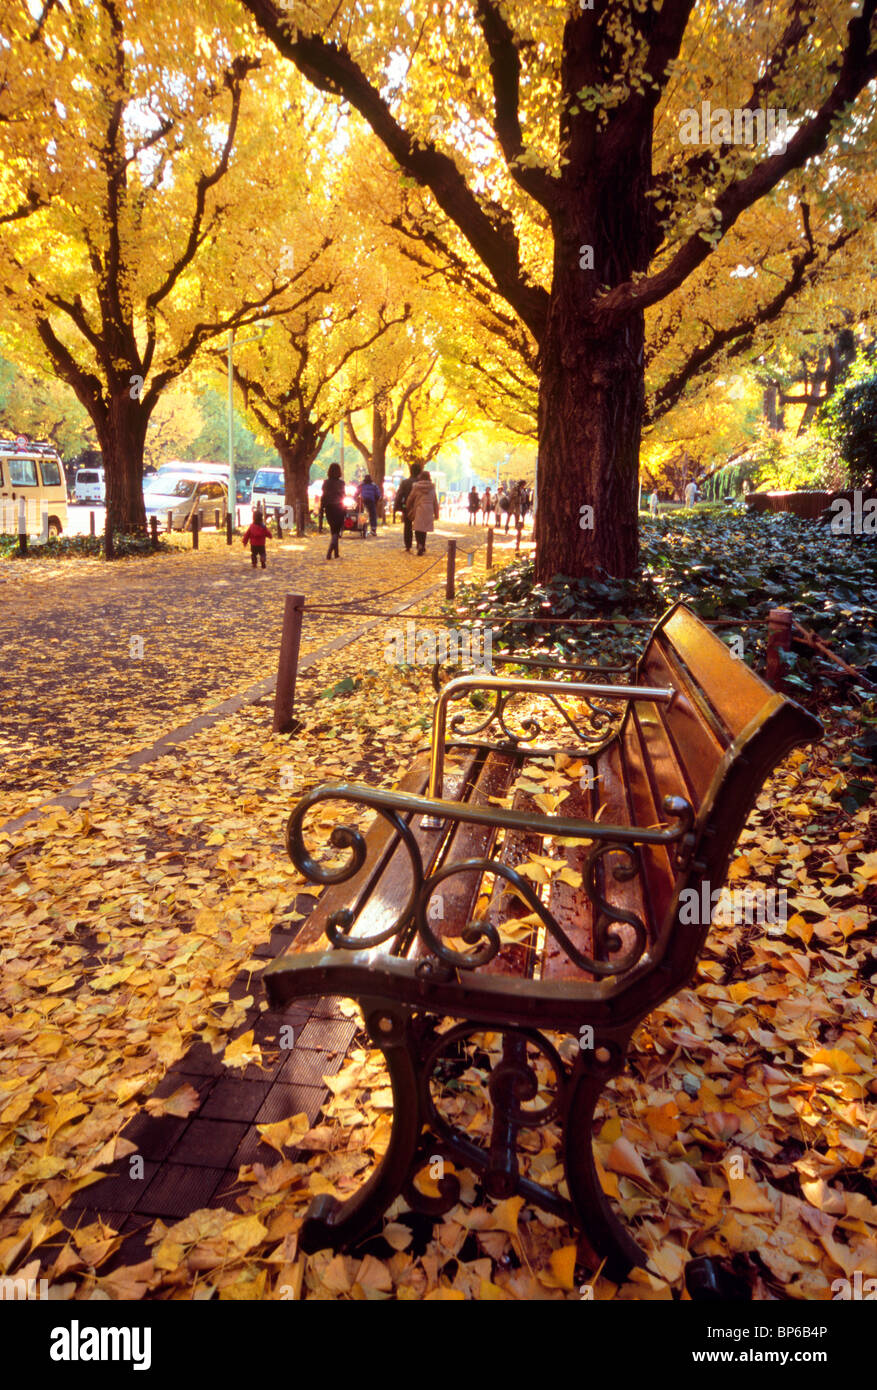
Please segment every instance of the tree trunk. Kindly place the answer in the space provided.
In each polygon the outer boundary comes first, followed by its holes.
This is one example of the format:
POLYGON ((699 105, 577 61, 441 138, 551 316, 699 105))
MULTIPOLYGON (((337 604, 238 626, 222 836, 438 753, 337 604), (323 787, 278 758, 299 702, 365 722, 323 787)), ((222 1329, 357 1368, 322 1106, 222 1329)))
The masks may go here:
POLYGON ((286 504, 293 506, 295 510, 297 536, 306 535, 306 527, 309 505, 307 491, 310 479, 310 469, 318 451, 308 439, 298 436, 290 440, 279 437, 274 440, 283 463, 284 473, 284 493, 286 504))
POLYGON ((577 576, 602 570, 619 577, 632 576, 638 564, 638 467, 644 392, 643 350, 644 324, 642 315, 631 315, 612 339, 588 336, 574 306, 562 292, 554 297, 542 354, 538 422, 538 496, 535 528, 537 580, 546 581, 558 574, 577 576))
POLYGON ((92 417, 102 454, 106 481, 107 532, 135 535, 147 532, 143 492, 143 457, 150 412, 138 399, 132 399, 126 386, 113 395, 107 408, 92 417))
POLYGON ((372 447, 370 461, 370 474, 373 481, 382 489, 386 472, 386 456, 388 433, 383 413, 382 405, 376 401, 373 408, 372 447))

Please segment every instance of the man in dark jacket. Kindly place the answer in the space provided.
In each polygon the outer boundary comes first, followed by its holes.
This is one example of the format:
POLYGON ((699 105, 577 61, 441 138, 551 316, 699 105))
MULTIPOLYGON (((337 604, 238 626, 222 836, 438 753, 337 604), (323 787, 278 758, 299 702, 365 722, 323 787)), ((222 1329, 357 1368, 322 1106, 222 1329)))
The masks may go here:
POLYGON ((370 475, 366 475, 358 490, 358 495, 361 503, 368 513, 371 535, 376 537, 377 523, 377 506, 381 496, 380 488, 373 481, 370 475))
POLYGON ((407 504, 411 489, 422 469, 420 464, 415 463, 410 465, 410 476, 402 481, 396 493, 393 504, 394 516, 397 509, 402 511, 404 523, 404 544, 406 551, 411 552, 413 541, 413 525, 407 514, 407 504))

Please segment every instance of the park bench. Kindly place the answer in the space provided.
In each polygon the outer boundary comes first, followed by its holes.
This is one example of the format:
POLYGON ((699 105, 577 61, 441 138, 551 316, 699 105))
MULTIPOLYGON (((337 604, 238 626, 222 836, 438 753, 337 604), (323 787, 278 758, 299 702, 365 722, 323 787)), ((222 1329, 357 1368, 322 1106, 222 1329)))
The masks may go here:
POLYGON ((293 862, 312 881, 328 885, 292 947, 264 973, 268 1000, 277 1009, 305 996, 349 997, 361 1006, 369 1036, 384 1055, 394 1097, 392 1130, 383 1161, 359 1191, 343 1202, 328 1194, 314 1199, 299 1235, 304 1250, 347 1247, 377 1226, 381 1215, 401 1192, 410 1208, 439 1215, 459 1200, 459 1181, 443 1164, 472 1171, 491 1198, 516 1194, 576 1226, 616 1279, 647 1260, 603 1193, 592 1148, 592 1125, 601 1091, 622 1068, 632 1031, 651 1010, 691 980, 709 929, 711 913, 694 926, 679 905, 721 887, 739 833, 768 775, 793 747, 822 738, 822 725, 799 705, 772 690, 683 605, 676 605, 656 624, 629 685, 618 684, 618 668, 588 668, 587 673, 612 678, 600 685, 581 680, 585 669, 558 665, 553 678, 475 673, 447 681, 434 703, 431 754, 418 757, 395 791, 348 783, 321 784, 300 799, 289 820, 286 842, 293 862), (378 813, 366 832, 336 824, 329 843, 346 854, 341 866, 316 862, 306 846, 303 826, 308 811, 338 799, 378 813), (537 783, 527 782, 504 807, 522 767, 554 769, 557 752, 581 759, 583 771, 552 815, 533 801, 537 783), (532 1177, 533 1132, 555 1123, 561 1131, 559 1155, 568 1196, 532 1177), (491 1127, 479 1140, 461 1109, 460 1095, 473 1067, 485 1069, 491 1127), (523 869, 547 843, 570 871, 553 875, 542 895, 523 869), (566 741, 547 743, 543 719, 512 713, 521 698, 540 704, 566 729, 566 741), (490 707, 475 715, 468 698, 476 690, 490 707), (428 1164, 440 1195, 422 1190, 428 1164))

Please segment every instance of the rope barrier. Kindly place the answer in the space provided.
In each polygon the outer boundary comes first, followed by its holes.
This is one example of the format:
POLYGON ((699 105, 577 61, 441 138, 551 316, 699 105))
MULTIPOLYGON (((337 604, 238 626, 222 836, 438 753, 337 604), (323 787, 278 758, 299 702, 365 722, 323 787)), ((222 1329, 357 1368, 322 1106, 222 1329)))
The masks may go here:
MULTIPOLYGON (((568 626, 617 626, 653 628, 659 619, 578 619, 536 616, 516 617, 496 616, 496 626, 518 623, 542 625, 557 624, 568 626)), ((306 612, 349 613, 356 616, 383 617, 398 617, 397 613, 339 606, 308 604, 306 612)), ((702 619, 705 625, 715 627, 761 626, 765 619, 702 619)), ((448 613, 426 613, 417 616, 439 620, 447 620, 448 613)))

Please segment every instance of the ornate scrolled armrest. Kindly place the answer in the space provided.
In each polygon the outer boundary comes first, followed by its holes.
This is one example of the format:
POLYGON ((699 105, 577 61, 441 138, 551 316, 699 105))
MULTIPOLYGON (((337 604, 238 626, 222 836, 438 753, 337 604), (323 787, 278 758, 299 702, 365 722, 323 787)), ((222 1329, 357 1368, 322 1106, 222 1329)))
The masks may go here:
MULTIPOLYGON (((482 723, 468 730, 461 730, 461 716, 452 717, 450 728, 454 735, 464 734, 457 742, 464 742, 497 720, 509 742, 503 746, 515 748, 536 738, 541 729, 534 719, 522 720, 523 733, 517 735, 507 728, 503 717, 506 704, 514 695, 526 693, 547 697, 577 737, 579 752, 597 753, 614 734, 612 710, 594 701, 621 701, 625 710, 630 702, 642 700, 672 705, 678 693, 671 687, 620 686, 568 681, 556 681, 474 674, 452 680, 442 688, 434 704, 429 788, 430 796, 439 797, 442 790, 448 707, 453 700, 460 700, 473 691, 491 691, 495 693, 494 707, 482 723), (580 697, 591 710, 591 731, 583 732, 559 702, 558 696, 580 697)), ((434 815, 426 823, 433 828, 439 823, 434 815)))
MULTIPOLYGON (((636 934, 636 959, 645 945, 645 928, 635 915, 610 907, 597 893, 594 871, 597 858, 615 848, 632 858, 634 844, 672 844, 681 841, 691 828, 694 814, 691 804, 682 797, 666 796, 662 807, 675 821, 665 828, 613 825, 556 816, 535 815, 494 806, 479 806, 353 783, 324 783, 299 800, 287 823, 286 842, 291 861, 309 880, 326 885, 346 882, 363 867, 368 853, 363 833, 353 826, 334 826, 329 842, 335 847, 352 850, 350 861, 336 869, 323 868, 310 856, 304 843, 303 822, 307 812, 322 801, 343 800, 371 808, 391 822, 407 850, 412 866, 412 889, 393 924, 371 937, 349 936, 354 917, 348 908, 330 915, 325 933, 335 947, 352 950, 369 949, 399 934, 414 916, 420 933, 433 955, 457 968, 471 969, 491 958, 500 947, 495 928, 466 927, 473 941, 485 935, 489 945, 469 957, 437 945, 426 919, 426 905, 437 882, 453 873, 477 868, 498 874, 513 883, 580 967, 598 974, 619 973, 620 967, 577 955, 562 930, 516 872, 496 861, 464 861, 445 865, 426 881, 420 849, 405 817, 424 816, 441 824, 460 821, 511 830, 598 842, 588 862, 588 891, 604 919, 629 922, 636 934)), ((597 922, 601 945, 613 950, 618 939, 602 933, 602 918, 597 922)), ((622 968, 628 969, 635 961, 626 958, 622 968)))

